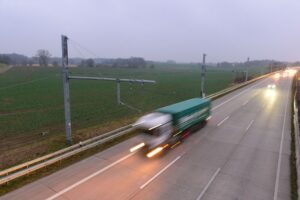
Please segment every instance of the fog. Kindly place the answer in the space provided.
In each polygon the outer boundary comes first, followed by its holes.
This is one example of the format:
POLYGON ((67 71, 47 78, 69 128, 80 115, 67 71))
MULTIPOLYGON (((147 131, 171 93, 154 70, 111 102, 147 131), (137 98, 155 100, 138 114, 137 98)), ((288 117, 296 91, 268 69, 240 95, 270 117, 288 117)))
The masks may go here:
POLYGON ((293 61, 300 60, 300 24, 300 1, 296 0, 187 0, 154 0, 148 1, 142 0, 32 0, 0 0, 0 22, 1 26, 0 53, 10 53, 14 52, 33 57, 38 49, 48 49, 53 56, 61 56, 61 46, 60 35, 65 33, 70 39, 70 57, 95 57, 108 58, 138 56, 143 57, 148 60, 162 61, 171 59, 180 62, 196 62, 201 61, 202 53, 207 53, 207 62, 232 61, 246 61, 247 57, 251 59, 274 59, 284 61, 293 61))

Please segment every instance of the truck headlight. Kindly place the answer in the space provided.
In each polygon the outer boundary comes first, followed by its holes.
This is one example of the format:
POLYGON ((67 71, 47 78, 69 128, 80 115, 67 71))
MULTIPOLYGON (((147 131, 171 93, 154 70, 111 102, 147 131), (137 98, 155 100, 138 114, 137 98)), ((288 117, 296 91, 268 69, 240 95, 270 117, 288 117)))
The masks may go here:
POLYGON ((150 158, 157 154, 163 150, 163 147, 158 147, 148 153, 147 154, 146 156, 149 158, 150 158))
POLYGON ((135 146, 130 149, 130 152, 133 152, 145 146, 145 143, 141 143, 135 146))

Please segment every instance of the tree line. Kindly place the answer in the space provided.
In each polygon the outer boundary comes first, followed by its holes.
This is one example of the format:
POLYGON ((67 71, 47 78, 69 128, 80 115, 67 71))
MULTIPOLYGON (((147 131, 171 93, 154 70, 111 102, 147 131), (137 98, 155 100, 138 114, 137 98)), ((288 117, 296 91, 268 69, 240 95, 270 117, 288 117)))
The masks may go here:
MULTIPOLYGON (((25 55, 13 53, 9 54, 0 54, 0 63, 3 63, 9 65, 29 66, 33 66, 33 65, 37 64, 40 66, 48 66, 50 62, 51 55, 48 50, 41 49, 39 50, 38 50, 35 56, 29 57, 25 56, 25 55)), ((52 65, 56 63, 51 63, 52 65)))
POLYGON ((79 66, 82 67, 104 67, 123 68, 143 68, 147 67, 147 63, 143 58, 139 57, 133 57, 129 58, 125 58, 107 59, 88 59, 82 60, 79 66))
MULTIPOLYGON (((57 67, 61 65, 61 58, 57 57, 53 57, 49 51, 44 49, 40 49, 34 56, 30 57, 20 54, 13 53, 9 54, 0 54, 0 62, 8 65, 21 66, 44 66, 42 67, 52 66, 57 67)), ((80 58, 69 58, 69 65, 72 65, 82 67, 98 67, 131 68, 143 68, 147 67, 148 62, 144 58, 138 57, 131 57, 129 58, 122 58, 110 59, 98 58, 94 59, 90 58, 86 59, 80 58)), ((154 68, 153 64, 149 63, 149 68, 154 68)))
POLYGON ((284 62, 281 62, 273 60, 251 60, 253 61, 245 62, 223 62, 217 63, 217 65, 215 66, 222 68, 242 67, 257 67, 266 66, 270 66, 272 65, 276 67, 285 65, 288 63, 284 62))

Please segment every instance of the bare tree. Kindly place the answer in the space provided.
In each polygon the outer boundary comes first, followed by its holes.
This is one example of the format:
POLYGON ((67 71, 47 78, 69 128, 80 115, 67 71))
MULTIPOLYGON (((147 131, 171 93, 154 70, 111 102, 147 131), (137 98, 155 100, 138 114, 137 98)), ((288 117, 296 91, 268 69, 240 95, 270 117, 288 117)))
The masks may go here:
POLYGON ((95 63, 93 59, 87 59, 86 62, 86 66, 89 67, 94 67, 95 65, 95 63))
POLYGON ((82 60, 80 64, 81 67, 95 67, 95 61, 94 60, 90 58, 91 59, 82 60))
POLYGON ((49 60, 49 59, 51 56, 51 55, 48 50, 42 49, 41 49, 37 51, 37 55, 36 56, 38 57, 39 65, 42 66, 46 66, 47 68, 49 60))
POLYGON ((53 67, 58 67, 59 65, 57 61, 53 61, 52 64, 53 67))

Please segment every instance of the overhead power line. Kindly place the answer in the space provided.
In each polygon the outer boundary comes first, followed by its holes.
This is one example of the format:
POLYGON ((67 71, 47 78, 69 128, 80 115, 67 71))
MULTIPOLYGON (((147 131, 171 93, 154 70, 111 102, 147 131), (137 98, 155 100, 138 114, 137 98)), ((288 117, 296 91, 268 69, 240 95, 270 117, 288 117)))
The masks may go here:
POLYGON ((140 110, 121 101, 121 91, 120 84, 121 82, 138 83, 144 84, 147 83, 155 83, 157 82, 153 80, 137 79, 117 78, 107 77, 103 77, 81 76, 72 76, 69 74, 68 61, 68 40, 69 40, 66 36, 62 35, 61 37, 62 47, 62 60, 63 72, 64 94, 64 99, 65 117, 66 139, 67 143, 70 144, 72 143, 71 125, 70 108, 70 101, 69 86, 69 82, 71 79, 84 80, 92 80, 111 81, 116 82, 117 88, 116 86, 117 92, 117 102, 119 105, 123 105, 131 109, 138 111, 140 111, 140 110))

